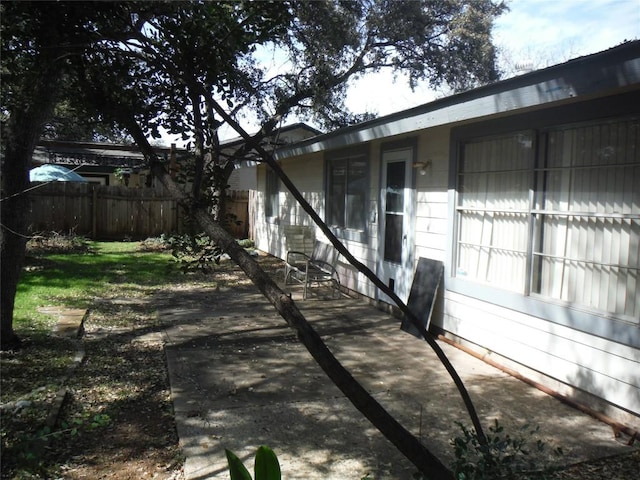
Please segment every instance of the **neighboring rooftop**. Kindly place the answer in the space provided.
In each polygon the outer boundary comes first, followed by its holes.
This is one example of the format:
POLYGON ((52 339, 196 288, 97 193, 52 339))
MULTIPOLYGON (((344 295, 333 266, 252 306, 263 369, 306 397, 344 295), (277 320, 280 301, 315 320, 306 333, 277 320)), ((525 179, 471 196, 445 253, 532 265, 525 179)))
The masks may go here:
MULTIPOLYGON (((49 140, 44 140, 39 142, 34 152, 33 161, 35 165, 50 163, 79 166, 77 165, 120 167, 140 167, 146 165, 145 157, 137 146, 94 142, 80 142, 49 140)), ((154 147, 157 153, 167 159, 171 151, 171 147, 154 147)))
MULTIPOLYGON (((144 156, 136 145, 117 144, 94 142, 81 142, 54 140, 41 140, 34 151, 33 160, 34 165, 53 164, 80 166, 140 168, 146 166, 146 161, 144 156)), ((264 144, 273 148, 298 142, 322 134, 322 132, 304 123, 297 123, 279 128, 264 140, 264 144)), ((168 161, 170 155, 173 150, 178 156, 187 155, 187 149, 177 149, 173 147, 154 147, 157 153, 168 161)), ((222 149, 227 151, 239 148, 244 142, 244 138, 238 137, 220 142, 222 149)))

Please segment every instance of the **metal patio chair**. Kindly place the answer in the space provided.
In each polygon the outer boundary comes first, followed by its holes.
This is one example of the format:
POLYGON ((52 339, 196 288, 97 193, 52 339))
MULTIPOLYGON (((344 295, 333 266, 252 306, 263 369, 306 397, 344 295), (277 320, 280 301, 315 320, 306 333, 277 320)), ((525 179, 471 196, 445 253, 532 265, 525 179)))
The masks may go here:
POLYGON ((331 245, 316 240, 311 255, 308 255, 302 252, 291 250, 287 252, 285 270, 285 284, 295 281, 303 284, 303 299, 306 299, 309 287, 314 284, 330 284, 332 288, 332 293, 337 292, 340 296, 340 282, 338 273, 335 267, 339 254, 337 250, 331 245))

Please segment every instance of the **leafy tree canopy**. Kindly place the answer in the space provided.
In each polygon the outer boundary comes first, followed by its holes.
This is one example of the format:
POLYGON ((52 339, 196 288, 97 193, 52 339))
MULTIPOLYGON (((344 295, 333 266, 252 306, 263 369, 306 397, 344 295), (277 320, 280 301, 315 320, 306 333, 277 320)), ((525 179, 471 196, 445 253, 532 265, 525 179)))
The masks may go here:
MULTIPOLYGON (((385 67, 408 74, 411 87, 426 79, 433 87, 445 84, 457 91, 498 79, 491 36, 492 20, 506 8, 501 0, 326 0, 322 1, 222 2, 4 2, 2 41, 2 106, 4 159, 3 164, 3 198, 19 198, 20 190, 26 183, 30 158, 36 141, 56 104, 62 107, 64 98, 75 97, 69 105, 82 105, 86 114, 126 131, 153 161, 155 157, 146 137, 159 135, 160 127, 181 135, 193 145, 194 171, 189 198, 182 196, 158 162, 152 162, 152 169, 166 187, 190 208, 198 224, 236 261, 277 308, 330 377, 373 422, 385 413, 334 359, 294 305, 263 272, 258 271, 244 251, 210 216, 202 192, 212 186, 224 190, 224 182, 211 177, 228 175, 235 159, 220 158, 218 129, 225 121, 248 140, 239 155, 255 147, 301 203, 305 200, 259 144, 287 115, 312 116, 329 129, 363 119, 348 113, 343 104, 348 80, 385 67), (280 71, 269 72, 259 56, 266 51, 281 52, 289 60, 280 71), (237 122, 246 111, 256 114, 264 127, 251 139, 237 122)), ((11 208, 2 208, 2 289, 2 340, 9 338, 15 288, 24 251, 24 241, 16 239, 25 232, 26 202, 13 202, 11 208)), ((450 478, 450 472, 392 418, 375 424, 422 470, 438 478, 450 478)), ((474 426, 481 432, 477 416, 473 412, 474 426)), ((302 204, 310 215, 311 206, 302 204)))
POLYGON ((147 135, 158 136, 160 127, 202 146, 216 143, 212 137, 222 121, 215 113, 214 104, 221 106, 236 120, 249 112, 263 122, 292 113, 304 118, 313 117, 327 130, 369 118, 351 115, 343 105, 348 80, 371 71, 387 68, 407 73, 412 87, 420 80, 426 80, 435 87, 445 84, 458 91, 496 80, 495 50, 491 41, 491 27, 494 19, 504 8, 503 3, 492 0, 348 1, 282 2, 193 2, 155 3, 156 8, 137 14, 130 12, 129 39, 115 39, 85 53, 81 63, 86 83, 84 91, 95 101, 102 99, 101 109, 121 110, 127 108, 134 112, 137 122, 147 135), (264 61, 264 50, 277 52, 288 60, 279 71, 268 73, 264 61))
POLYGON ((132 139, 127 133, 112 122, 105 121, 101 116, 87 112, 83 105, 78 105, 73 101, 74 97, 70 94, 67 98, 62 99, 54 107, 50 119, 45 123, 41 138, 48 140, 95 142, 107 142, 123 144, 132 144, 132 139))

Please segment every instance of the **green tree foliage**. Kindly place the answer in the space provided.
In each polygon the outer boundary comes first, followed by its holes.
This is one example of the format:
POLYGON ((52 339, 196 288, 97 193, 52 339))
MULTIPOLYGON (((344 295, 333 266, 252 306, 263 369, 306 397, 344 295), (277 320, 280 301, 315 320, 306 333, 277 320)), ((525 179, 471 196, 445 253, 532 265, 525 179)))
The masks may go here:
MULTIPOLYGON (((433 478, 451 478, 451 473, 408 432, 401 427, 342 367, 292 303, 211 216, 206 190, 224 190, 225 176, 233 169, 234 161, 255 149, 272 168, 278 167, 259 144, 287 115, 312 116, 329 129, 363 119, 344 108, 345 93, 349 80, 372 71, 387 69, 408 73, 411 87, 424 78, 433 86, 445 84, 458 91, 496 79, 495 52, 490 38, 493 19, 505 8, 499 0, 430 0, 412 1, 362 0, 227 2, 175 2, 33 3, 26 9, 10 4, 2 23, 25 22, 17 37, 28 43, 32 37, 40 39, 28 60, 31 68, 10 79, 17 90, 28 79, 41 86, 46 84, 48 74, 59 81, 67 71, 78 87, 76 94, 91 112, 127 131, 149 158, 154 174, 189 210, 205 232, 238 263, 293 328, 322 368, 353 402, 421 471, 430 473, 433 478), (148 143, 147 136, 158 136, 160 127, 181 134, 193 151, 193 173, 188 193, 175 186, 148 143), (246 139, 245 146, 228 159, 221 156, 217 131, 226 122, 246 139), (250 137, 238 124, 247 111, 257 115, 262 124, 261 131, 250 137), (288 59, 279 71, 269 72, 260 57, 270 52, 288 59), (50 45, 62 48, 54 53, 50 45), (52 9, 56 16, 46 18, 52 9)), ((45 91, 35 90, 22 96, 26 106, 39 113, 37 119, 26 122, 32 138, 21 156, 7 154, 5 164, 20 161, 17 170, 24 184, 30 153, 55 102, 45 91)), ((25 57, 17 47, 5 49, 3 40, 3 73, 6 52, 9 63, 25 57)), ((8 125, 20 118, 15 102, 8 102, 8 125)), ((218 213, 225 210, 219 204, 225 196, 217 194, 218 213)), ((291 182, 286 186, 304 200, 291 182)))
POLYGON ((79 57, 86 51, 104 42, 103 31, 116 32, 121 38, 126 33, 130 23, 121 21, 126 15, 126 4, 111 2, 90 3, 26 2, 11 1, 0 4, 1 26, 0 65, 1 81, 0 97, 1 145, 2 160, 1 221, 2 226, 1 251, 0 340, 3 348, 11 348, 19 343, 13 331, 13 307, 16 288, 24 258, 29 210, 28 196, 23 193, 29 185, 28 173, 34 148, 46 124, 52 120, 55 105, 63 100, 63 93, 74 94, 62 86, 74 78, 71 59, 79 57))
POLYGON ((281 103, 287 103, 288 98, 305 97, 306 102, 296 104, 296 112, 302 114, 314 112, 328 129, 361 120, 349 115, 344 106, 345 90, 348 80, 368 72, 389 69, 407 74, 412 88, 421 80, 427 80, 433 88, 445 84, 458 91, 496 80, 499 76, 495 66, 496 51, 491 41, 491 28, 494 18, 504 10, 503 3, 489 0, 471 1, 456 0, 444 1, 423 0, 403 2, 374 1, 310 2, 297 5, 296 18, 288 36, 281 44, 288 53, 293 66, 292 71, 276 79, 273 96, 281 103))
MULTIPOLYGON (((132 144, 132 138, 115 124, 107 122, 98 115, 87 112, 85 105, 79 103, 77 98, 70 92, 54 106, 50 119, 45 123, 41 138, 48 140, 99 142, 108 142, 124 144, 132 144)), ((61 88, 75 88, 68 84, 61 88)))

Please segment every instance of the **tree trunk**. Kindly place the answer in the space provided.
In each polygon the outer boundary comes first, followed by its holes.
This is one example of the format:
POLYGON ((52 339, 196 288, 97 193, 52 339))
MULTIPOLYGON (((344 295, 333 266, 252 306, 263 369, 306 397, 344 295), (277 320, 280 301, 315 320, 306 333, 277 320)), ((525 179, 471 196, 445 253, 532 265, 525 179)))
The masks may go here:
MULTIPOLYGON (((34 60, 34 67, 32 71, 24 74, 22 84, 15 95, 15 103, 11 104, 4 136, 5 149, 2 164, 2 202, 0 215, 2 227, 0 238, 1 245, 0 304, 0 349, 5 350, 17 347, 20 342, 13 329, 15 297, 25 258, 30 211, 30 200, 26 190, 29 185, 29 171, 34 150, 43 129, 45 121, 49 118, 53 108, 63 68, 59 61, 60 53, 58 46, 47 49, 34 60)), ((56 36, 48 37, 54 45, 56 36)))
POLYGON ((0 348, 4 350, 16 348, 20 342, 13 329, 13 316, 17 288, 25 258, 30 211, 30 200, 26 190, 29 185, 29 170, 34 149, 42 129, 43 123, 52 104, 51 99, 46 99, 36 107, 26 108, 20 111, 12 112, 9 122, 5 156, 2 166, 2 196, 1 221, 2 225, 1 242, 0 327, 0 348))
MULTIPOLYGON (((211 237, 239 266, 277 310, 290 327, 296 331, 298 338, 327 375, 361 413, 416 466, 418 470, 433 480, 452 480, 453 476, 446 466, 434 455, 412 434, 407 430, 376 401, 339 362, 325 344, 320 336, 307 321, 290 297, 277 286, 274 282, 219 223, 214 222, 209 212, 202 208, 196 208, 194 212, 195 217, 205 233, 211 237)), ((153 169, 154 174, 169 191, 178 199, 182 199, 183 195, 178 187, 160 165, 155 165, 153 169)))
POLYGON ((216 184, 214 190, 214 195, 215 199, 214 206, 214 213, 215 211, 214 220, 227 228, 227 231, 232 231, 233 227, 229 224, 234 220, 227 215, 227 200, 228 184, 230 177, 234 170, 235 166, 233 161, 229 160, 224 166, 217 167, 217 173, 216 184))
POLYGON ((27 214, 29 210, 29 200, 26 193, 22 193, 28 185, 27 179, 28 171, 27 161, 30 148, 21 148, 16 140, 6 146, 2 175, 2 198, 1 215, 2 231, 1 235, 0 316, 0 349, 5 350, 17 348, 20 342, 13 329, 13 314, 17 287, 24 261, 25 254, 27 225, 28 225, 27 214))

